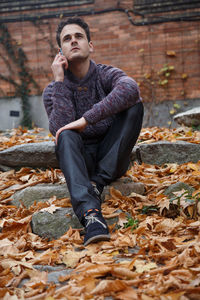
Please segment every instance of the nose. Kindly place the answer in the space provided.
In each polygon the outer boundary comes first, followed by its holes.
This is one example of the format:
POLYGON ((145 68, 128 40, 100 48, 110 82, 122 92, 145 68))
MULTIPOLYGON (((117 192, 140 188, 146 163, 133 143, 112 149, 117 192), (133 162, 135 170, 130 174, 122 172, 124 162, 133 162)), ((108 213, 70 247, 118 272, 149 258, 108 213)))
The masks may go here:
POLYGON ((71 42, 72 44, 77 43, 76 37, 74 36, 72 36, 71 42))

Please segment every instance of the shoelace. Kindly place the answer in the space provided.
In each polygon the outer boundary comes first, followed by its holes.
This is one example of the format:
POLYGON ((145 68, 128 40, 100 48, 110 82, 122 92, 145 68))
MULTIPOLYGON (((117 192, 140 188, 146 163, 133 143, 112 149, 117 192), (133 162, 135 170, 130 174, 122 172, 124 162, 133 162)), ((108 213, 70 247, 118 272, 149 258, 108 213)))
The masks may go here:
POLYGON ((96 185, 96 183, 92 182, 91 182, 95 192, 99 197, 101 194, 96 185))
POLYGON ((90 216, 86 216, 85 218, 87 221, 86 227, 87 227, 91 224, 97 222, 101 224, 105 229, 107 228, 105 224, 98 219, 99 218, 92 215, 88 215, 90 216))
POLYGON ((94 186, 94 190, 97 195, 100 196, 101 195, 99 191, 96 186, 94 186))

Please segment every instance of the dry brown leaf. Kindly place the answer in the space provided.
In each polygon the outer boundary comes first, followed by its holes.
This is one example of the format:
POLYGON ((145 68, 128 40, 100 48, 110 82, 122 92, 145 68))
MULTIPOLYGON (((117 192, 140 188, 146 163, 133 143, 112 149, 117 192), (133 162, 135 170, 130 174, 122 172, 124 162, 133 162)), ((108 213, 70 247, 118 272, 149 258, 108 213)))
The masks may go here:
POLYGON ((3 300, 18 300, 20 299, 16 296, 18 295, 10 295, 8 291, 6 294, 2 299, 3 300))
POLYGON ((123 300, 138 300, 138 295, 136 291, 132 288, 130 287, 128 287, 122 291, 118 293, 117 292, 116 299, 123 300))
POLYGON ((15 254, 19 252, 19 249, 15 246, 14 242, 11 241, 7 238, 0 240, 0 255, 1 255, 5 257, 7 257, 8 254, 15 254))
POLYGON ((107 293, 118 292, 123 290, 128 287, 127 286, 123 281, 117 279, 115 280, 101 280, 99 284, 97 286, 91 293, 92 294, 105 294, 107 293))
POLYGON ((111 270, 111 272, 113 276, 118 277, 124 279, 133 279, 137 277, 139 275, 135 272, 133 272, 128 269, 129 268, 117 266, 113 266, 111 270))
POLYGON ((84 280, 79 281, 79 286, 81 286, 85 287, 86 294, 87 293, 91 294, 93 292, 91 291, 95 289, 97 280, 92 277, 88 277, 86 278, 82 279, 84 280))
POLYGON ((160 223, 155 226, 155 231, 158 232, 162 232, 166 234, 170 234, 179 227, 180 223, 170 219, 165 218, 167 219, 162 220, 160 223))
POLYGON ((27 268, 31 269, 33 268, 31 263, 24 262, 15 260, 13 259, 9 259, 7 258, 1 261, 0 262, 0 266, 4 269, 12 269, 14 267, 19 266, 17 265, 23 266, 27 268))
POLYGON ((122 227, 124 227, 124 224, 128 223, 127 222, 127 215, 123 212, 119 214, 118 219, 118 225, 122 227))
POLYGON ((114 263, 114 259, 109 255, 104 254, 100 253, 99 254, 91 255, 91 261, 92 263, 101 264, 109 264, 114 263))
MULTIPOLYGON (((0 264, 0 298, 8 297, 9 300, 13 297, 17 296, 19 300, 51 300, 55 299, 64 300, 67 296, 70 300, 87 299, 103 300, 107 296, 111 296, 116 299, 139 299, 143 300, 158 299, 167 300, 171 299, 186 300, 190 296, 194 298, 200 294, 199 282, 200 270, 199 260, 200 250, 200 202, 196 206, 196 219, 192 219, 195 212, 194 207, 182 197, 181 202, 182 215, 179 215, 179 211, 171 218, 175 204, 171 205, 164 194, 165 189, 170 185, 181 181, 188 184, 194 188, 194 199, 200 191, 200 161, 196 163, 176 164, 168 164, 157 166, 143 163, 140 165, 135 162, 126 175, 134 181, 143 183, 146 189, 145 196, 134 194, 129 197, 123 195, 115 189, 111 189, 111 197, 108 195, 102 206, 103 213, 106 218, 119 216, 118 209, 128 213, 139 221, 139 227, 133 231, 129 228, 116 229, 116 224, 110 226, 111 236, 111 241, 83 246, 83 238, 80 234, 80 230, 70 228, 60 239, 49 241, 31 233, 30 222, 32 214, 43 209, 52 213, 56 207, 67 207, 71 205, 70 200, 66 198, 61 200, 54 197, 45 203, 35 203, 30 208, 26 208, 22 205, 18 208, 8 204, 14 192, 31 185, 36 185, 41 182, 52 183, 56 182, 63 183, 64 177, 60 170, 49 169, 45 170, 26 168, 22 168, 18 171, 0 172, 0 196, 1 200, 0 209, 1 223, 3 227, 0 238, 0 259, 3 265, 0 264), (55 266, 63 263, 63 256, 74 269, 70 274, 59 279, 64 282, 64 287, 56 287, 46 281, 46 274, 32 269, 32 264, 48 265, 55 266), (160 212, 155 212, 150 215, 140 213, 144 206, 160 206, 160 212), (18 288, 25 278, 29 279, 26 284, 18 288), (90 294, 96 290, 97 294, 90 294)), ((173 141, 182 140, 198 144, 200 143, 200 133, 189 128, 183 127, 172 129, 154 127, 142 129, 140 140, 146 143, 163 140, 173 141)), ((15 129, 11 138, 3 139, 0 132, 0 147, 7 147, 21 143, 40 140, 27 130, 15 129)), ((122 227, 127 220, 123 213, 119 219, 122 227)))
POLYGON ((71 268, 75 268, 82 257, 86 256, 87 255, 87 251, 79 252, 70 250, 66 250, 68 251, 63 255, 62 262, 67 266, 65 267, 71 268))
POLYGON ((136 259, 133 265, 134 266, 136 270, 134 270, 138 273, 142 273, 146 271, 148 271, 152 269, 154 269, 158 267, 156 263, 153 262, 147 263, 145 261, 137 259, 137 261, 136 259))

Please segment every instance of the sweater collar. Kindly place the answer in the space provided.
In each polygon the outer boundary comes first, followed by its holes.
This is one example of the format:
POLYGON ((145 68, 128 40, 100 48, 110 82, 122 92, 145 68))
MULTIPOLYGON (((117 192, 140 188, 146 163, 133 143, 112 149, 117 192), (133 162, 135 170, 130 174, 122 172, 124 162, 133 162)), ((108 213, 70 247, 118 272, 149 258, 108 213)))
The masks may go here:
POLYGON ((96 63, 92 60, 90 60, 90 66, 88 71, 84 78, 80 79, 79 79, 73 75, 73 73, 69 70, 68 69, 65 73, 65 81, 68 86, 69 84, 71 88, 75 87, 76 89, 77 85, 81 85, 86 84, 91 77, 95 77, 94 76, 96 69, 96 63))

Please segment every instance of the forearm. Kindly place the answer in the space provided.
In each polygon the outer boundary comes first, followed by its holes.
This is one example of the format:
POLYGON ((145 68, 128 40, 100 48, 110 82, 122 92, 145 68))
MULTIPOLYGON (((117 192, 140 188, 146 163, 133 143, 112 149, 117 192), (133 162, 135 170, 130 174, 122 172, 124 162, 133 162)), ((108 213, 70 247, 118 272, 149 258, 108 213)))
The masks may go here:
POLYGON ((104 99, 93 106, 91 110, 87 111, 83 116, 90 124, 94 124, 101 120, 102 120, 115 114, 129 108, 139 101, 140 101, 139 89, 137 84, 134 80, 127 76, 123 77, 125 78, 120 79, 114 88, 104 99))

